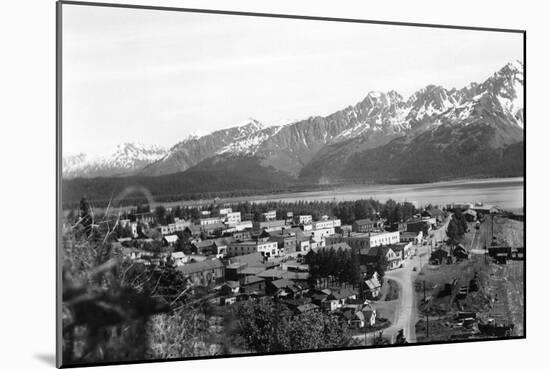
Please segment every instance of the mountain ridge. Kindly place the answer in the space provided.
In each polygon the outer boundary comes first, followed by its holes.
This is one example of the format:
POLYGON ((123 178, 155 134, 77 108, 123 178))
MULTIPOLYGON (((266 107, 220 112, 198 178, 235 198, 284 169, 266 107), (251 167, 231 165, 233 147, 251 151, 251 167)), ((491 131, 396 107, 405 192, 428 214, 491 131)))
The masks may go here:
MULTIPOLYGON (((121 165, 114 175, 105 169, 84 171, 81 176, 85 177, 117 175, 159 176, 186 171, 210 158, 218 157, 222 160, 231 156, 252 155, 257 157, 262 165, 289 174, 295 178, 308 178, 313 181, 320 179, 311 176, 312 168, 319 167, 318 162, 332 156, 347 160, 356 153, 384 146, 401 137, 410 143, 416 137, 442 126, 459 126, 487 121, 494 125, 511 127, 495 130, 496 138, 486 136, 490 140, 514 143, 523 133, 523 63, 513 62, 507 64, 481 83, 473 82, 459 89, 448 89, 432 84, 420 89, 405 100, 397 91, 379 92, 371 91, 360 101, 324 117, 315 116, 278 126, 265 126, 257 120, 251 118, 239 126, 219 130, 202 136, 188 137, 174 145, 158 156, 151 155, 150 160, 141 160, 138 165, 128 165, 126 172, 121 165), (515 124, 520 131, 511 128, 515 124)), ((78 166, 64 159, 64 177, 73 178, 78 176, 78 166), (65 162, 70 169, 65 172, 65 162)), ((83 158, 70 158, 76 162, 83 158)))

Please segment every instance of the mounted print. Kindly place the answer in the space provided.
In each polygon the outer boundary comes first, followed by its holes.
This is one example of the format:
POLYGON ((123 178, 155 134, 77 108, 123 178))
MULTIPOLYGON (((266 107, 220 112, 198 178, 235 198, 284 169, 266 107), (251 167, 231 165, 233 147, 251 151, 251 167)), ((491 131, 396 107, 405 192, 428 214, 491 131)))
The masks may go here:
POLYGON ((525 31, 317 17, 60 1, 57 8, 58 180, 58 295, 57 338, 58 364, 65 367, 399 346, 525 338, 525 31))

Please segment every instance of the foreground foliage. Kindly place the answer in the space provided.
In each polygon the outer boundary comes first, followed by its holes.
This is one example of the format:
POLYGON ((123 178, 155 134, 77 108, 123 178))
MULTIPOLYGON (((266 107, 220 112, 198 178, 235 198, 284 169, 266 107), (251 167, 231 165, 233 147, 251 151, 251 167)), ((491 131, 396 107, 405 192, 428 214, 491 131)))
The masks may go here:
POLYGON ((337 316, 331 316, 318 311, 311 311, 295 315, 282 303, 273 301, 267 298, 256 300, 250 300, 240 306, 237 312, 238 320, 238 333, 244 340, 249 349, 255 352, 278 352, 323 349, 354 346, 354 341, 345 323, 338 320, 337 316))

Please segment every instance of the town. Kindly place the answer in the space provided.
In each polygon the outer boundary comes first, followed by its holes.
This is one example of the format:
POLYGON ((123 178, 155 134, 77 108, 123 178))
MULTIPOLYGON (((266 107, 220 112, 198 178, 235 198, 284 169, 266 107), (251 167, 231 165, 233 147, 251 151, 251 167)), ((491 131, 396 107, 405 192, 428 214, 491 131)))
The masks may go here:
MULTIPOLYGON (((458 203, 418 208, 413 203, 379 202, 371 199, 339 203, 312 202, 251 204, 246 203, 167 207, 141 205, 126 211, 96 211, 84 197, 79 208, 68 212, 64 224, 64 248, 91 248, 95 244, 108 245, 108 258, 114 255, 124 264, 124 282, 156 299, 164 306, 155 316, 185 314, 201 321, 203 325, 192 338, 195 348, 170 353, 162 350, 154 353, 155 357, 216 355, 225 352, 274 352, 346 346, 368 346, 509 336, 520 333, 523 316, 513 319, 506 313, 507 303, 498 300, 496 289, 505 296, 507 286, 493 286, 494 268, 505 268, 523 264, 524 250, 522 233, 509 240, 503 231, 511 227, 504 222, 515 222, 523 226, 521 215, 505 212, 497 207, 480 203, 458 203), (276 337, 265 340, 267 325, 281 325, 281 335, 288 337, 291 326, 295 337, 288 342, 276 337), (334 332, 309 342, 305 337, 315 332, 310 319, 316 319, 322 332, 334 332)), ((513 267, 514 282, 522 285, 523 270, 513 267)))

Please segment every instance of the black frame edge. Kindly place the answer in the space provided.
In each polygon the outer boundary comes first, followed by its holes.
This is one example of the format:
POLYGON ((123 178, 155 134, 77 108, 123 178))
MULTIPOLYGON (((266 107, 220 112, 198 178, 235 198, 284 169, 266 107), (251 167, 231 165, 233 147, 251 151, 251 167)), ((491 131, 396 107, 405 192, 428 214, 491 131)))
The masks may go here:
POLYGON ((56 367, 62 367, 62 303, 62 248, 60 244, 62 236, 61 225, 61 216, 62 212, 61 203, 61 194, 62 156, 62 5, 62 1, 57 1, 55 6, 56 14, 56 85, 55 89, 56 95, 56 171, 56 216, 55 220, 56 226, 56 250, 55 254, 56 260, 56 320, 55 324, 56 328, 56 367))
POLYGON ((199 13, 226 15, 232 15, 277 18, 330 21, 336 22, 357 23, 366 23, 382 25, 404 26, 436 28, 462 30, 485 31, 513 33, 522 33, 526 30, 484 27, 449 25, 424 23, 389 21, 371 20, 348 18, 296 15, 290 14, 268 13, 220 10, 193 8, 187 8, 164 6, 143 5, 120 3, 114 3, 92 2, 68 0, 58 0, 60 3, 68 5, 88 6, 148 10, 157 10, 178 12, 199 13))

